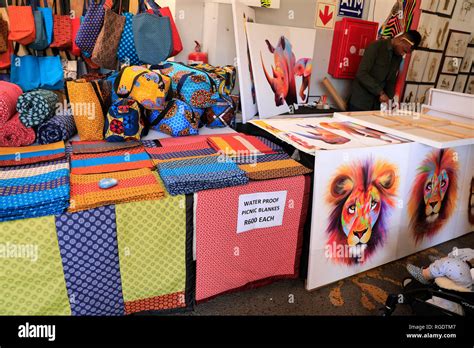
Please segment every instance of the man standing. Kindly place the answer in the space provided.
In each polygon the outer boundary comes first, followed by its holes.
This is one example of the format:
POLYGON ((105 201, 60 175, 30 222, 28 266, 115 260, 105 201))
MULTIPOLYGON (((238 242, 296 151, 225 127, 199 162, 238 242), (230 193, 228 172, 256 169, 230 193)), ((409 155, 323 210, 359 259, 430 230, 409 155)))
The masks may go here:
POLYGON ((421 36, 416 30, 410 30, 392 39, 384 39, 373 42, 366 49, 354 81, 352 85, 352 91, 349 103, 349 107, 350 111, 380 110, 380 104, 389 102, 394 96, 395 83, 400 64, 405 55, 417 48, 421 40, 421 36))

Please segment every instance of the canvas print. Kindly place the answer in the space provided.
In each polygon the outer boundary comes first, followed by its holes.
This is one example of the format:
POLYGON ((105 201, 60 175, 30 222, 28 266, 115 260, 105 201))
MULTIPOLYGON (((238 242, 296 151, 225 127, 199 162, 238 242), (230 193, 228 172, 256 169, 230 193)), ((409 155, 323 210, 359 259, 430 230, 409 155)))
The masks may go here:
POLYGON ((458 73, 461 66, 462 58, 454 57, 450 57, 446 56, 444 59, 441 71, 441 73, 456 74, 458 73))
POLYGON ((438 72, 441 62, 442 58, 442 53, 440 52, 430 52, 428 58, 427 62, 422 79, 422 83, 423 82, 435 83, 438 72))
POLYGON ((237 61, 237 66, 240 90, 240 96, 242 111, 242 117, 244 123, 256 115, 258 111, 257 106, 256 93, 252 67, 250 59, 250 49, 249 51, 246 29, 246 22, 255 22, 255 10, 242 4, 238 0, 233 0, 232 5, 233 11, 234 29, 236 45, 237 61))
POLYGON ((417 90, 416 99, 416 103, 422 104, 426 104, 428 101, 429 95, 428 95, 430 88, 434 88, 434 85, 419 85, 417 90))
POLYGON ((467 73, 471 71, 470 70, 473 64, 474 60, 474 47, 471 46, 467 48, 460 67, 459 72, 463 73, 467 73))
POLYGON ((316 30, 251 23, 247 23, 247 32, 250 50, 252 68, 254 73, 258 109, 260 118, 265 118, 289 112, 299 105, 307 103, 309 94, 316 30))
POLYGON ((420 16, 419 24, 417 29, 421 36, 421 41, 419 46, 425 48, 430 48, 432 39, 437 31, 437 26, 438 16, 433 14, 422 12, 420 16))
POLYGON ((410 153, 411 143, 406 144, 389 145, 372 148, 328 151, 321 151, 317 153, 315 165, 319 170, 315 172, 313 218, 311 229, 310 251, 307 284, 307 289, 318 287, 394 260, 396 256, 400 222, 402 218, 401 193, 405 191, 407 164, 405 157, 410 153))
POLYGON ((453 90, 454 92, 458 92, 463 93, 464 91, 464 90, 468 76, 467 74, 461 74, 457 75, 453 90))
POLYGON ((418 84, 413 84, 407 83, 405 86, 404 96, 402 100, 405 103, 415 103, 416 101, 416 97, 418 88, 418 84))
POLYGON ((449 56, 458 57, 464 57, 465 53, 466 53, 467 47, 471 38, 470 33, 454 31, 450 31, 450 34, 448 39, 447 46, 445 51, 445 55, 449 56))
POLYGON ((474 0, 457 0, 457 3, 455 7, 452 19, 453 22, 456 22, 457 27, 467 26, 471 26, 470 30, 474 24, 472 23, 472 19, 474 15, 474 0))
POLYGON ((429 48, 436 50, 443 50, 445 46, 448 35, 448 31, 450 23, 449 18, 437 16, 435 25, 434 23, 432 28, 434 28, 432 36, 431 44, 429 48))
POLYGON ((421 82, 422 80, 426 64, 429 54, 427 51, 415 50, 411 55, 410 63, 406 78, 407 81, 416 82, 421 82))
POLYGON ((455 210, 458 192, 458 181, 459 173, 458 156, 453 149, 432 149, 418 165, 416 177, 414 178, 408 202, 408 210, 410 222, 410 230, 413 238, 416 244, 421 242, 425 238, 430 238, 440 231, 455 210))
POLYGON ((456 3, 456 0, 439 0, 439 2, 437 10, 438 13, 451 16, 453 13, 454 8, 456 3))
POLYGON ((452 91, 453 89, 456 78, 456 77, 457 76, 453 75, 440 74, 438 80, 436 87, 436 88, 445 90, 452 91))

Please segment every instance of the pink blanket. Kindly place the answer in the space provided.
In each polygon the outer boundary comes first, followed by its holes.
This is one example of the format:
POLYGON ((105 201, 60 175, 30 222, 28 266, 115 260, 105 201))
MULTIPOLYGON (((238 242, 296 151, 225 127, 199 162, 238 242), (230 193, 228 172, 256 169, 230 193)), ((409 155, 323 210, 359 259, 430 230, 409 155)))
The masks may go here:
POLYGON ((33 128, 27 128, 20 122, 18 112, 12 118, 5 123, 0 126, 0 146, 5 147, 12 147, 25 146, 34 143, 36 137, 35 132, 33 128))
MULTIPOLYGON (((215 190, 202 191, 197 194, 196 219, 196 300, 201 301, 215 296, 222 293, 257 284, 269 279, 295 277, 298 273, 302 234, 302 229, 306 214, 307 204, 309 196, 309 179, 303 176, 256 182, 252 182, 247 185, 215 190), (281 225, 247 230, 238 234, 239 196, 244 202, 245 195, 258 193, 271 192, 270 196, 282 191, 286 192, 286 200, 282 206, 283 216, 281 225)), ((263 207, 256 205, 250 208, 263 207)), ((239 214, 243 216, 242 209, 239 214)))
POLYGON ((4 124, 16 114, 16 104, 19 97, 22 93, 21 88, 15 84, 3 81, 0 81, 0 126, 4 125, 4 124))

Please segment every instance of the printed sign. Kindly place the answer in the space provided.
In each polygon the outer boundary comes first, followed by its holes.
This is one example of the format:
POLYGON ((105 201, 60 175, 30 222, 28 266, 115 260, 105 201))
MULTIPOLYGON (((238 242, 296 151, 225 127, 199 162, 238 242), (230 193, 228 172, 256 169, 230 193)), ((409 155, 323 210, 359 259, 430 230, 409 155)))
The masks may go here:
POLYGON ((346 16, 358 18, 362 18, 362 16, 364 5, 364 0, 340 0, 338 16, 346 16))
POLYGON ((240 195, 239 198, 237 233, 247 232, 254 229, 278 226, 282 225, 287 195, 287 191, 278 191, 274 192, 265 192, 250 194, 240 195))
POLYGON ((335 19, 336 5, 329 0, 327 0, 318 2, 316 11, 316 18, 315 27, 317 28, 334 29, 335 19))

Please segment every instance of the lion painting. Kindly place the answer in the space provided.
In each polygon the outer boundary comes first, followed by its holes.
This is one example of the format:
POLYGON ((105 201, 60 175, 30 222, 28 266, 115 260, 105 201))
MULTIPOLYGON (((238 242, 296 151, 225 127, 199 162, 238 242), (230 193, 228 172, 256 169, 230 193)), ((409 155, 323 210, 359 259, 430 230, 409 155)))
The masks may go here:
POLYGON ((429 153, 418 168, 416 177, 411 189, 411 192, 408 204, 408 210, 410 218, 410 230, 415 240, 415 244, 421 242, 425 237, 429 238, 434 236, 443 226, 453 213, 456 206, 458 178, 458 167, 457 154, 451 149, 436 149, 429 153))
POLYGON ((386 237, 387 219, 390 211, 394 206, 399 184, 398 170, 395 165, 383 160, 374 161, 370 159, 363 161, 341 166, 331 181, 326 197, 326 202, 333 207, 329 218, 329 224, 326 231, 329 236, 326 247, 332 248, 331 259, 337 263, 350 265, 363 263, 380 247, 384 244, 386 237), (334 250, 336 248, 342 250, 341 252, 334 250))

